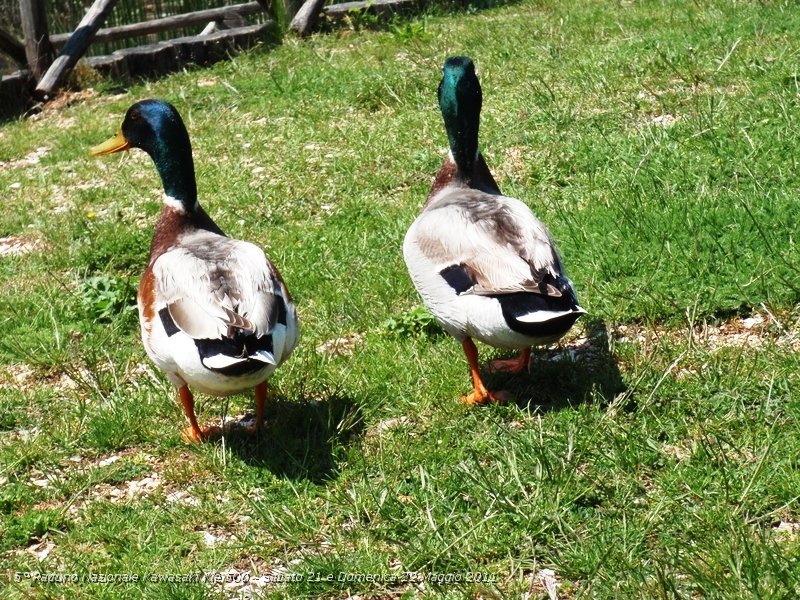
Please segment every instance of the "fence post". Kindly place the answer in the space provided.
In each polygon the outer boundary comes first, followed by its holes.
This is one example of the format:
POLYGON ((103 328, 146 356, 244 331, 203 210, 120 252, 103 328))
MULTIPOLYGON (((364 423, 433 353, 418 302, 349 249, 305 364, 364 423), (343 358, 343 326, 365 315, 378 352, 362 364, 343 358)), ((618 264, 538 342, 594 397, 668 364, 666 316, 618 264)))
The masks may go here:
POLYGON ((326 0, 306 0, 291 20, 289 28, 302 37, 309 35, 317 20, 324 4, 326 0))
POLYGON ((19 0, 21 23, 25 45, 25 50, 28 66, 34 78, 38 81, 53 61, 55 53, 52 45, 49 39, 49 35, 44 0, 19 0))

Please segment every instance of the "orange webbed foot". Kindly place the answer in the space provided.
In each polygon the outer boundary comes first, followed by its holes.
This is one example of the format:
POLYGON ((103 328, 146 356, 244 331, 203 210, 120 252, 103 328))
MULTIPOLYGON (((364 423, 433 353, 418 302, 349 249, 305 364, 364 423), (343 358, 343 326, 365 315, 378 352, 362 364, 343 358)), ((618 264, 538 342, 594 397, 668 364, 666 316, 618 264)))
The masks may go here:
POLYGON ((468 337, 462 341, 462 346, 464 350, 469 364, 473 382, 473 392, 469 395, 461 397, 462 401, 468 405, 472 406, 479 405, 484 405, 492 403, 504 405, 510 400, 510 396, 507 392, 503 391, 490 392, 485 386, 479 374, 478 359, 477 349, 471 339, 468 337))
POLYGON ((501 359, 495 360, 490 363, 490 371, 495 373, 502 372, 517 375, 528 370, 530 358, 530 348, 526 348, 520 355, 520 356, 514 359, 501 359))
POLYGON ((196 428, 189 426, 182 431, 182 440, 186 443, 192 445, 219 439, 222 435, 222 428, 215 426, 211 426, 204 428, 196 428))
POLYGON ((183 441, 188 444, 197 444, 215 439, 221 438, 221 428, 212 426, 204 429, 199 427, 194 410, 194 400, 193 395, 187 386, 184 385, 179 388, 179 400, 189 421, 190 425, 183 430, 182 435, 183 441))
POLYGON ((494 403, 495 404, 505 405, 509 402, 511 397, 509 393, 505 391, 497 391, 491 392, 487 390, 479 391, 477 390, 472 393, 461 397, 462 402, 470 406, 482 406, 494 403))

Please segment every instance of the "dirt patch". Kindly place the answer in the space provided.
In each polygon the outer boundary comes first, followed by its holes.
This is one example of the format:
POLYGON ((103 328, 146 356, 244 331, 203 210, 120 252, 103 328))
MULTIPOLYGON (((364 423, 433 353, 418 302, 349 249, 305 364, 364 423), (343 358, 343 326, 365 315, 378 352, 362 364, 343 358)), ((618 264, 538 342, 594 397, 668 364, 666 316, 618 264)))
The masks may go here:
POLYGON ((12 388, 31 389, 38 379, 36 372, 32 366, 24 363, 11 363, 0 370, 0 389, 5 388, 12 388))
POLYGON ((659 325, 653 327, 636 324, 629 325, 621 324, 612 330, 612 337, 618 342, 646 344, 665 338, 675 344, 685 344, 689 342, 710 352, 715 352, 725 348, 735 347, 740 348, 760 348, 770 341, 779 345, 796 347, 798 343, 798 322, 789 326, 780 321, 773 313, 765 310, 746 317, 738 317, 718 323, 700 323, 691 328, 669 329, 659 325), (691 341, 686 337, 691 335, 691 341))
POLYGON ((772 530, 776 540, 780 542, 793 543, 797 541, 800 536, 800 523, 790 520, 781 519, 780 522, 773 526, 772 530))
POLYGON ((661 115, 656 115, 651 118, 650 121, 653 125, 664 127, 669 127, 677 123, 680 117, 675 116, 670 114, 659 114, 661 115))
POLYGON ((410 421, 409 417, 404 416, 395 418, 391 418, 380 422, 375 426, 375 430, 377 433, 381 433, 393 428, 406 426, 410 421))
POLYGON ((358 333, 352 333, 338 338, 327 341, 317 347, 316 351, 321 354, 326 354, 330 356, 352 356, 355 347, 363 341, 363 335, 358 333))
POLYGON ((50 153, 50 148, 42 146, 35 149, 28 153, 25 157, 18 159, 4 162, 0 160, 0 170, 2 170, 14 168, 31 166, 39 164, 42 158, 50 153))
POLYGON ((45 244, 38 238, 27 236, 10 236, 8 237, 0 238, 0 257, 9 256, 19 256, 44 249, 45 244))
POLYGON ((34 120, 41 115, 48 115, 52 113, 60 111, 67 107, 77 103, 82 102, 95 97, 97 93, 93 88, 77 91, 65 91, 60 93, 50 101, 45 104, 42 113, 31 118, 34 120))

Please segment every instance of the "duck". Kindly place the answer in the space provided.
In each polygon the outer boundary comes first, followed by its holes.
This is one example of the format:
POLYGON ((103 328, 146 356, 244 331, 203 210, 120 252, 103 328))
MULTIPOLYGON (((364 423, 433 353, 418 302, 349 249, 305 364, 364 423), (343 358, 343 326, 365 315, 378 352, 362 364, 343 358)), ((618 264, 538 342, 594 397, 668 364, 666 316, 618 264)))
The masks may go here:
POLYGON ((252 432, 262 431, 268 378, 290 355, 298 342, 299 322, 293 300, 279 272, 261 248, 249 242, 228 237, 199 204, 190 137, 181 116, 172 104, 158 99, 145 99, 130 106, 116 135, 91 149, 90 155, 100 156, 138 148, 149 154, 163 184, 163 203, 154 231, 147 265, 138 285, 137 300, 142 342, 147 355, 177 389, 178 399, 189 422, 181 435, 187 443, 197 443, 213 439, 221 433, 218 427, 200 428, 196 417, 193 390, 213 396, 226 396, 251 390, 255 392, 255 423, 247 429, 252 432))
POLYGON ((578 303, 576 289, 567 275, 560 255, 550 232, 523 201, 502 194, 478 146, 482 91, 473 60, 465 56, 453 56, 445 60, 438 90, 438 100, 449 144, 449 152, 436 175, 423 208, 408 229, 403 242, 404 259, 414 286, 428 309, 446 332, 460 342, 469 365, 474 390, 461 398, 467 405, 506 404, 511 396, 506 391, 489 391, 481 377, 475 340, 497 348, 522 351, 517 358, 492 361, 490 371, 519 374, 528 369, 532 346, 551 344, 560 340, 586 311, 578 303))

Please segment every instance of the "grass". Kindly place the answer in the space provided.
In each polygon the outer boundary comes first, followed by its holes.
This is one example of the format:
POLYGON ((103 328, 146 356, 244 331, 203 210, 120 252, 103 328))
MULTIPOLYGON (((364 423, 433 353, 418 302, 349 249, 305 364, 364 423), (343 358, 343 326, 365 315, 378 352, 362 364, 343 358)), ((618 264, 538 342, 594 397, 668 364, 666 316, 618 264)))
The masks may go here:
MULTIPOLYGON (((116 94, 104 91, 0 129, 0 236, 34 244, 32 253, 0 256, 0 556, 8 598, 233 597, 246 591, 277 598, 548 598, 543 575, 550 568, 561 598, 789 598, 800 593, 798 291, 798 59, 796 39, 800 16, 790 3, 526 1, 488 9, 422 16, 381 29, 345 29, 241 56, 206 70, 193 69, 116 94), (273 377, 266 435, 255 441, 232 434, 219 443, 187 448, 179 439, 184 420, 170 384, 149 365, 138 338, 132 291, 143 267, 160 198, 158 176, 145 154, 90 160, 87 149, 115 132, 128 105, 143 97, 166 97, 182 111, 193 140, 201 202, 227 232, 266 247, 296 298, 304 329, 298 351, 273 377), (467 409, 457 401, 470 384, 461 348, 430 323, 406 274, 400 247, 444 154, 446 141, 434 97, 444 57, 466 52, 476 60, 484 89, 482 148, 504 192, 524 199, 553 231, 589 316, 560 347, 536 353, 529 377, 489 379, 518 399, 507 407, 467 409), (78 577, 57 583, 26 578, 30 572, 78 577), (225 580, 252 574, 248 584, 225 580)), ((251 396, 216 399, 198 395, 202 423, 249 411, 251 396)), ((482 361, 503 353, 481 347, 482 361)))

